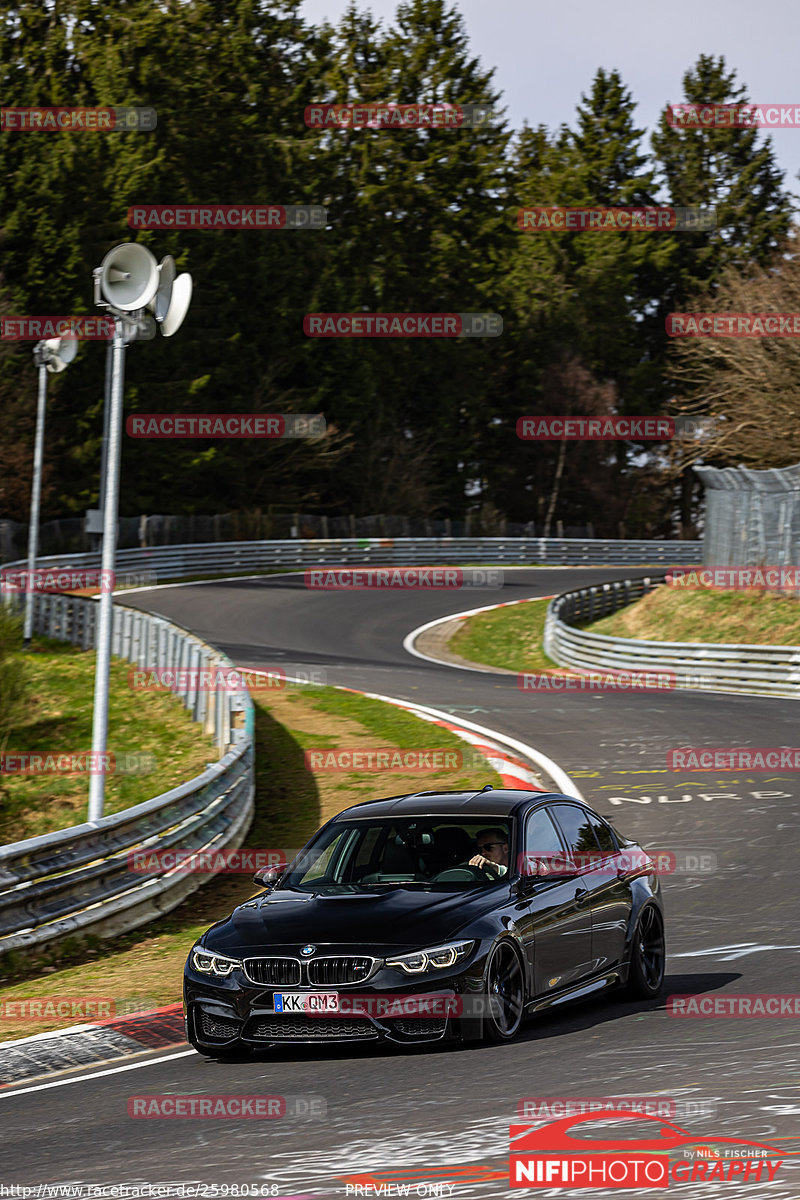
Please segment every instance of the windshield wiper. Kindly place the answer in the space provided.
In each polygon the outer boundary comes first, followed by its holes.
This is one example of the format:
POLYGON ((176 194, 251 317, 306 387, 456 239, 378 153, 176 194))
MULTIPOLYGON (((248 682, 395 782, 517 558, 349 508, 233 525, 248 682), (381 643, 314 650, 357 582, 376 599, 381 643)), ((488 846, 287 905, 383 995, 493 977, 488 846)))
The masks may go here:
POLYGON ((400 881, 389 880, 385 881, 374 881, 358 884, 362 888, 428 888, 432 885, 427 881, 400 881))

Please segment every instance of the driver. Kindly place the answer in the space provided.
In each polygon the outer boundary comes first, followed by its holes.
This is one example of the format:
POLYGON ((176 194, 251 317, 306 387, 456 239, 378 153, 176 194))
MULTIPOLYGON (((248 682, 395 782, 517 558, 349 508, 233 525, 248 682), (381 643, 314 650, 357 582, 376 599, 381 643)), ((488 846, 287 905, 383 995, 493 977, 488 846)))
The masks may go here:
POLYGON ((492 874, 502 877, 508 873, 508 859, 509 851, 507 835, 503 830, 497 827, 480 830, 476 836, 476 844, 478 852, 469 861, 469 865, 481 868, 492 874))

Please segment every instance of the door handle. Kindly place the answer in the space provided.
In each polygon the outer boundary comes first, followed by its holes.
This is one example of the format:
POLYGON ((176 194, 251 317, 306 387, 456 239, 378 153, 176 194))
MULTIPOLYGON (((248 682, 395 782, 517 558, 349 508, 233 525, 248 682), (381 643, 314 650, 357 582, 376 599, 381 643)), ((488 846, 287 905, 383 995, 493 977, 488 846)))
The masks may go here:
POLYGON ((588 890, 583 887, 578 887, 575 892, 574 899, 578 906, 583 906, 587 901, 589 894, 588 890))

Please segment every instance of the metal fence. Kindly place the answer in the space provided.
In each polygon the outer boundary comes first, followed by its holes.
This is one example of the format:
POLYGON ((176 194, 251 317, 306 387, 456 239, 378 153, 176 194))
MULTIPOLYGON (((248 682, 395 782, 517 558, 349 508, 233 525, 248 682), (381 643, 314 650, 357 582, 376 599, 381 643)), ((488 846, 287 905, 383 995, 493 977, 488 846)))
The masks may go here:
MULTIPOLYGON (((561 665, 584 671, 663 673, 662 686, 667 690, 673 687, 732 692, 759 693, 800 699, 800 646, 781 646, 667 642, 613 637, 592 632, 579 627, 598 620, 637 600, 667 580, 661 575, 601 584, 562 594, 550 602, 545 622, 544 649, 547 655, 561 665)), ((637 691, 637 684, 631 681, 631 691, 637 691)))
POLYGON ((800 565, 800 464, 780 469, 756 470, 739 467, 726 468, 694 467, 696 473, 706 488, 705 501, 704 564, 719 566, 754 565, 800 565))
MULTIPOLYGON (((254 709, 247 690, 228 691, 218 672, 234 668, 229 658, 168 620, 115 605, 112 652, 143 668, 160 666, 180 669, 173 689, 207 734, 212 734, 221 757, 194 779, 120 813, 0 848, 0 954, 44 946, 69 935, 100 934, 108 937, 139 926, 169 911, 211 876, 175 870, 148 876, 134 869, 131 856, 136 849, 154 852, 178 848, 205 852, 241 846, 252 819, 254 802, 254 709), (207 691, 198 686, 199 671, 211 671, 219 686, 207 691)), ((97 606, 94 601, 46 594, 35 596, 35 631, 87 648, 95 645, 97 606)))
MULTIPOLYGON (((694 541, 623 541, 592 539, 494 538, 366 538, 315 540, 296 539, 224 543, 188 544, 175 546, 122 549, 117 552, 117 577, 124 583, 152 583, 196 577, 209 577, 274 569, 292 569, 330 565, 442 565, 475 564, 523 565, 534 564, 571 565, 698 565, 701 561, 702 543, 694 541)), ((36 560, 40 569, 100 567, 99 553, 47 556, 36 560)), ((6 570, 24 569, 25 561, 6 564, 6 570)))

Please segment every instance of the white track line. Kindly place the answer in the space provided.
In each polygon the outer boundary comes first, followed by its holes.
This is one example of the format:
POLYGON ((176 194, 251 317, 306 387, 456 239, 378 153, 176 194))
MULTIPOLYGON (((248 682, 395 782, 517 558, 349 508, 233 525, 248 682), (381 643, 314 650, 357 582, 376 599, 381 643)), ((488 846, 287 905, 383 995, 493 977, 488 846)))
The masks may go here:
POLYGON ((583 796, 568 774, 550 758, 530 745, 485 726, 479 725, 460 717, 456 718, 451 714, 411 701, 399 701, 381 694, 361 693, 368 697, 377 699, 407 708, 415 709, 439 719, 484 735, 507 746, 521 756, 527 758, 545 771, 553 781, 560 792, 583 801, 583 796))
POLYGON ((116 1067, 86 1075, 77 1076, 73 1078, 12 1090, 14 1085, 7 1085, 6 1088, 0 1089, 0 1099, 17 1096, 72 1084, 153 1065, 198 1053, 193 1049, 154 1059, 149 1059, 142 1062, 116 1067))

